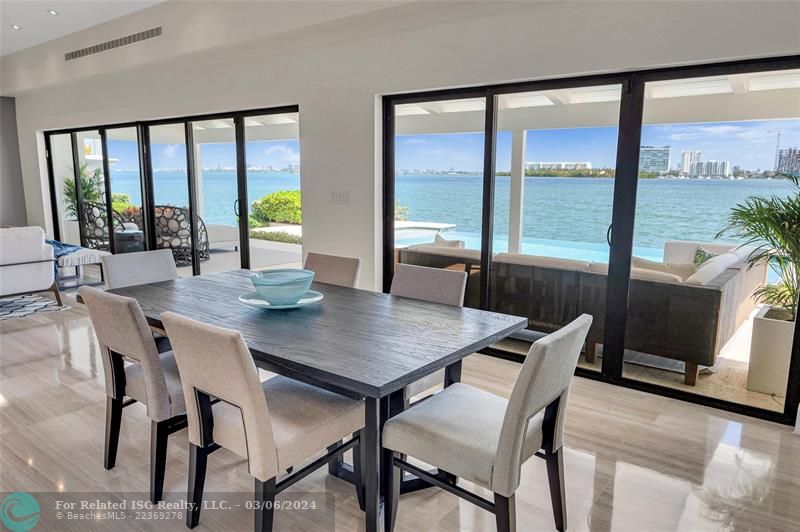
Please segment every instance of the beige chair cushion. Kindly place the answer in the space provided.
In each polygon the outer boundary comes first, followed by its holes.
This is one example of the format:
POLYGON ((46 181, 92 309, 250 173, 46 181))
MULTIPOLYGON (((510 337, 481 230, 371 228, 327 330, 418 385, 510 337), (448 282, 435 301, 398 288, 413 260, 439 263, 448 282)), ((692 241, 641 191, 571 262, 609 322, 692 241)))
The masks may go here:
MULTIPOLYGON (((278 468, 284 471, 316 455, 326 447, 349 437, 364 426, 364 401, 351 399, 283 376, 276 376, 264 381, 262 385, 269 409, 277 454, 278 468)), ((245 441, 242 418, 239 408, 221 401, 213 406, 214 418, 213 439, 216 443, 247 459, 247 446, 245 441)))
MULTIPOLYGON (((173 413, 180 413, 185 411, 185 406, 184 397, 177 365, 173 353, 170 351, 160 353, 160 361, 163 371, 167 387, 168 399, 173 413)), ((148 404, 143 368, 138 362, 125 367, 126 383, 125 392, 127 396, 131 397, 143 404, 148 404)))
MULTIPOLYGON (((403 453, 492 490, 492 476, 499 439, 508 401, 495 395, 461 383, 457 383, 387 421, 383 434, 383 446, 399 453, 403 453)), ((528 425, 523 450, 523 462, 541 448, 542 441, 541 428, 544 414, 540 412, 532 417, 528 425)))

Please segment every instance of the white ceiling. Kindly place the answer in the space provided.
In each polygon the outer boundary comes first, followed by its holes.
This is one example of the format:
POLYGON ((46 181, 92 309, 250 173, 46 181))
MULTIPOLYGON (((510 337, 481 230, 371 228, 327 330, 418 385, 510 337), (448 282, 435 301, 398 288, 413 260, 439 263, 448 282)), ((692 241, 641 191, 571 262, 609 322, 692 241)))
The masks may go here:
POLYGON ((84 0, 80 1, 66 0, 0 0, 0 55, 5 55, 49 41, 105 22, 160 3, 165 0, 84 0), (58 15, 51 15, 48 10, 55 10, 58 15), (20 30, 13 29, 12 25, 21 26, 20 30))

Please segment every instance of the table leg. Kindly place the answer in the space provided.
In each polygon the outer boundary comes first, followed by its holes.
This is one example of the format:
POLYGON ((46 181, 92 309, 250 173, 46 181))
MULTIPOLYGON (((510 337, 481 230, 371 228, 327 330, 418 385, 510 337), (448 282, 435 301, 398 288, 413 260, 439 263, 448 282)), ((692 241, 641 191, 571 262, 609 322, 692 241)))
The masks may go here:
POLYGON ((382 427, 381 418, 381 407, 385 400, 367 397, 365 401, 365 427, 363 433, 363 438, 361 442, 364 466, 363 471, 364 476, 366 532, 379 532, 381 523, 381 495, 380 491, 381 483, 381 440, 380 435, 382 427))
POLYGON ((462 360, 460 360, 446 367, 445 374, 445 381, 444 386, 446 387, 461 381, 462 364, 462 360))

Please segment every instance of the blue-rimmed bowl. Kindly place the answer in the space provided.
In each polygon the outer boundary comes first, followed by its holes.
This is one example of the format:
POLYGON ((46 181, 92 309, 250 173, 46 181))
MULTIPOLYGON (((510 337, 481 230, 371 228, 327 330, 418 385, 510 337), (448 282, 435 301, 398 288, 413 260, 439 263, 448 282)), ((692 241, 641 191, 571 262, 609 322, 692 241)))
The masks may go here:
POLYGON ((294 305, 304 296, 309 289, 313 281, 314 275, 313 271, 298 269, 277 269, 251 273, 251 279, 258 295, 272 305, 294 305))

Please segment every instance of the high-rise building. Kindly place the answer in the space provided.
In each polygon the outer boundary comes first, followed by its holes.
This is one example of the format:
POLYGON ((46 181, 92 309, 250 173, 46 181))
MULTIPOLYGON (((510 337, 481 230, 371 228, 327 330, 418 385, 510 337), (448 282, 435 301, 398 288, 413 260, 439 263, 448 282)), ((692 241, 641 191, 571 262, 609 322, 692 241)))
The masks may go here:
POLYGON ((526 170, 592 170, 592 163, 588 161, 578 162, 541 162, 536 161, 532 162, 526 162, 525 165, 526 170))
POLYGON ((681 158, 680 173, 689 175, 692 163, 696 162, 701 161, 701 151, 683 151, 681 154, 681 158))
POLYGON ((800 148, 795 147, 778 150, 778 158, 777 171, 781 173, 795 175, 800 175, 800 148))
POLYGON ((645 172, 659 174, 667 173, 669 171, 671 147, 669 146, 658 147, 654 146, 641 146, 640 150, 639 167, 639 172, 645 172))
POLYGON ((693 177, 728 177, 730 174, 730 165, 729 161, 720 161, 712 160, 710 161, 696 161, 691 164, 689 172, 689 175, 693 177))

